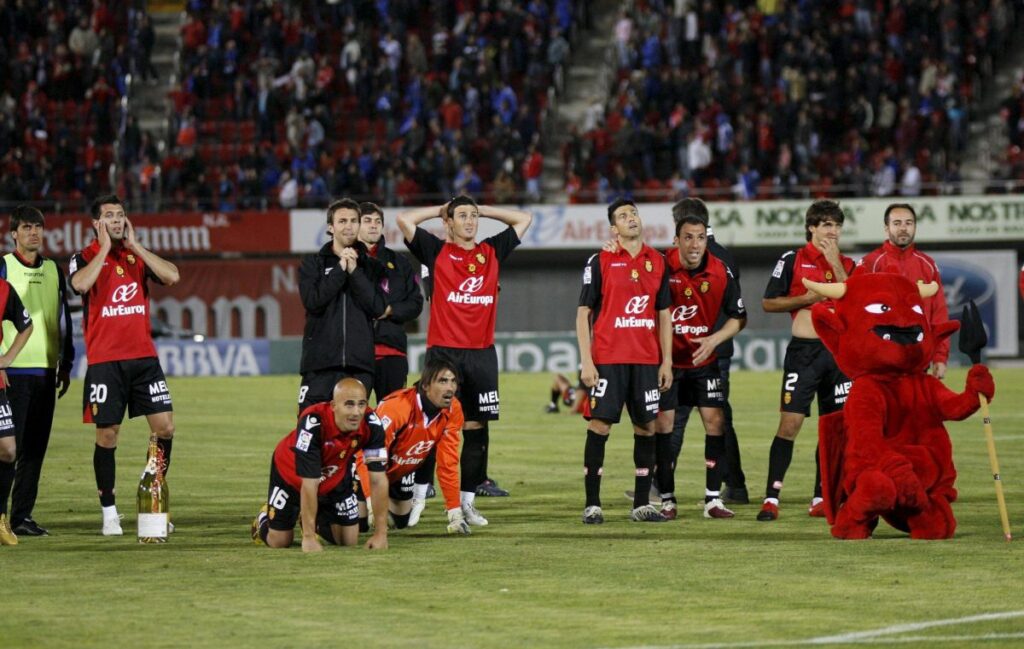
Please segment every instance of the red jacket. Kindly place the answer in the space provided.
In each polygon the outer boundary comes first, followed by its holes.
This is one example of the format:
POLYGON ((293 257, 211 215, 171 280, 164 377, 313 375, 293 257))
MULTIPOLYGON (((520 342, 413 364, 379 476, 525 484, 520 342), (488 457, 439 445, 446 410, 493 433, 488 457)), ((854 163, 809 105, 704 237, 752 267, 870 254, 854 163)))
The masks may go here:
MULTIPOLYGON (((887 272, 899 274, 915 282, 921 281, 927 283, 934 281, 939 285, 939 292, 924 303, 930 325, 935 325, 949 320, 947 305, 939 269, 931 257, 919 251, 913 243, 904 248, 893 245, 889 240, 878 248, 864 256, 858 263, 855 272, 887 272)), ((949 339, 945 338, 937 345, 932 361, 946 363, 949 355, 949 339)))

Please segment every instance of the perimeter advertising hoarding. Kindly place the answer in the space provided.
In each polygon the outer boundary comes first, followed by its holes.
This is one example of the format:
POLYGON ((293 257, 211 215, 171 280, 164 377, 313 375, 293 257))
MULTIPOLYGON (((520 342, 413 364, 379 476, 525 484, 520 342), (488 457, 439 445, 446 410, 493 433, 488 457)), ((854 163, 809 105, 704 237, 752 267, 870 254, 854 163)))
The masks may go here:
MULTIPOLYGON (((265 339, 240 339, 224 340, 208 339, 201 342, 190 340, 155 340, 160 364, 167 376, 254 376, 271 374, 270 354, 271 342, 265 339)), ((76 359, 73 373, 75 378, 84 379, 87 367, 87 360, 83 341, 76 340, 76 359)))
POLYGON ((276 338, 302 335, 305 315, 298 292, 298 258, 277 259, 185 260, 176 261, 182 280, 174 286, 166 287, 151 283, 151 305, 154 313, 174 328, 190 330, 211 338, 276 338))
MULTIPOLYGON (((235 212, 164 212, 156 214, 127 214, 135 229, 138 240, 146 248, 158 254, 169 257, 208 256, 245 253, 289 253, 291 247, 288 235, 289 219, 287 210, 273 210, 266 212, 241 211, 235 212)), ((47 214, 43 245, 43 253, 54 258, 67 258, 86 247, 94 238, 90 215, 86 214, 47 214)), ((0 247, 5 254, 13 248, 13 241, 5 236, 0 247)), ((5 214, 0 219, 0 231, 6 233, 9 229, 9 216, 5 214)))
MULTIPOLYGON (((1024 196, 1007 195, 967 197, 923 197, 908 200, 918 212, 918 241, 924 243, 940 241, 993 241, 1024 238, 1024 196)), ((722 244, 739 247, 796 246, 804 244, 804 215, 810 200, 794 201, 720 202, 708 203, 714 233, 722 244)), ((531 249, 597 249, 609 236, 606 207, 602 205, 540 205, 529 207, 535 219, 521 246, 531 249)), ((843 240, 846 245, 877 245, 883 238, 883 214, 886 206, 904 198, 893 197, 882 199, 845 199, 840 202, 846 213, 843 240)), ((289 214, 292 252, 316 251, 327 240, 324 210, 294 210, 289 214)), ((647 243, 656 247, 670 247, 673 236, 670 202, 639 204, 647 243)), ((387 208, 385 218, 385 237, 390 248, 405 249, 394 218, 399 208, 387 208)), ((481 219, 478 238, 490 237, 505 227, 491 219, 481 219)), ((432 219, 423 224, 428 230, 443 237, 440 220, 432 219)))

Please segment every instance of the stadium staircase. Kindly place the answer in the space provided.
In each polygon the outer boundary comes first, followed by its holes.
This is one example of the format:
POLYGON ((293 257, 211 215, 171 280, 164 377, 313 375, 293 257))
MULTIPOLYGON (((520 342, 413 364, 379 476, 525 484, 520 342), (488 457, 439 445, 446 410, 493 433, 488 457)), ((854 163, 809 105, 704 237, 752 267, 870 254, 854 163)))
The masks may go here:
POLYGON ((589 4, 590 24, 582 28, 574 45, 562 92, 556 104, 556 110, 546 128, 542 189, 546 202, 564 203, 566 199, 562 150, 568 140, 570 125, 581 125, 589 108, 595 104, 603 105, 610 93, 610 85, 615 76, 611 58, 614 49, 612 42, 614 26, 621 4, 618 0, 594 0, 589 4))
POLYGON ((968 194, 987 193, 986 186, 998 181, 1006 168, 1005 157, 1009 142, 1006 131, 1006 125, 1001 114, 1001 104, 1009 95, 1010 90, 1024 72, 1024 40, 1013 39, 1001 62, 997 67, 991 79, 985 84, 980 101, 974 112, 974 116, 969 125, 968 140, 964 154, 961 172, 965 185, 963 193, 968 194))
POLYGON ((159 79, 155 84, 133 83, 131 94, 132 111, 136 118, 140 129, 153 134, 163 155, 167 137, 167 120, 170 103, 167 97, 168 89, 175 81, 177 70, 176 62, 180 48, 179 34, 182 20, 182 8, 179 2, 177 7, 162 5, 156 10, 151 9, 150 14, 155 33, 155 44, 153 49, 152 62, 159 75, 159 79))

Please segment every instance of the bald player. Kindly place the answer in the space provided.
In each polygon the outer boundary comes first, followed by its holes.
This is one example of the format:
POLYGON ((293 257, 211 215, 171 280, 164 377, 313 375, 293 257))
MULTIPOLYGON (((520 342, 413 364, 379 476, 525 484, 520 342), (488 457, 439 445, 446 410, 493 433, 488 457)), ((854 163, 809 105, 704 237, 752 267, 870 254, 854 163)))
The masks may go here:
POLYGON ((358 542, 358 503, 353 488, 353 457, 361 450, 369 470, 371 499, 374 512, 374 532, 366 545, 367 549, 387 549, 388 480, 385 473, 387 458, 384 430, 375 414, 368 406, 366 388, 355 378, 345 378, 335 384, 331 401, 315 404, 302 411, 297 426, 277 444, 272 458, 268 499, 252 524, 253 542, 273 548, 285 548, 292 544, 296 522, 301 521, 303 552, 318 552, 324 549, 317 537, 317 518, 326 519, 324 540, 339 545, 353 546, 358 542))

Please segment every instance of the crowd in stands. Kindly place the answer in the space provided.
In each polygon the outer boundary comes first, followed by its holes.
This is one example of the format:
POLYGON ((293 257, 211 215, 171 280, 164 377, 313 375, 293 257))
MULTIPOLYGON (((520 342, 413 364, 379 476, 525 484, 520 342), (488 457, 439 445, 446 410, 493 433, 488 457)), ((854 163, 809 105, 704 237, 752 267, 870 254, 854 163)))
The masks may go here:
POLYGON ((569 53, 569 39, 586 0, 383 0, 375 2, 262 2, 255 0, 191 0, 181 32, 180 82, 173 87, 168 153, 162 161, 162 192, 174 200, 195 200, 197 207, 227 209, 275 204, 285 207, 324 205, 331 196, 347 195, 396 206, 428 195, 434 201, 466 191, 500 203, 528 193, 528 200, 540 200, 541 142, 549 93, 569 53))
POLYGON ((839 0, 835 2, 783 1, 636 0, 626 4, 615 24, 611 57, 618 74, 610 96, 597 99, 580 128, 574 131, 563 153, 569 199, 606 202, 621 194, 670 199, 693 192, 725 200, 794 196, 798 186, 833 195, 919 195, 958 181, 971 112, 1000 58, 1024 27, 1024 4, 1016 0, 839 0))
POLYGON ((1008 181, 1016 187, 1024 188, 1024 71, 1019 71, 1008 96, 1002 104, 1001 115, 1005 123, 1008 145, 1005 154, 1004 176, 1000 180, 1008 181))
MULTIPOLYGON (((113 147, 125 125, 119 105, 129 74, 153 75, 149 62, 154 34, 142 1, 42 0, 0 0, 0 195, 4 201, 51 200, 77 201, 110 189, 110 167, 118 153, 113 147)), ((138 150, 146 145, 141 136, 132 143, 138 150)), ((138 153, 121 149, 126 160, 138 153)))

